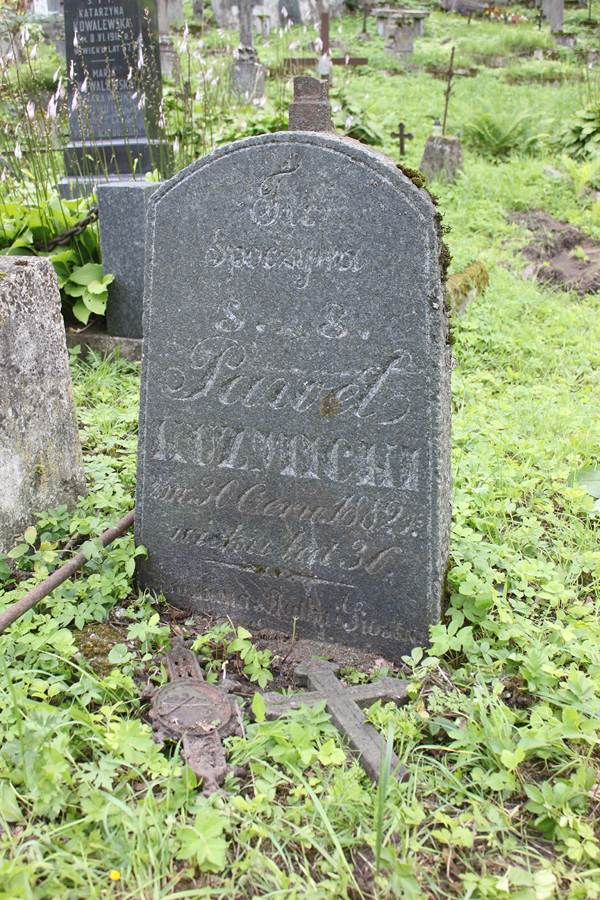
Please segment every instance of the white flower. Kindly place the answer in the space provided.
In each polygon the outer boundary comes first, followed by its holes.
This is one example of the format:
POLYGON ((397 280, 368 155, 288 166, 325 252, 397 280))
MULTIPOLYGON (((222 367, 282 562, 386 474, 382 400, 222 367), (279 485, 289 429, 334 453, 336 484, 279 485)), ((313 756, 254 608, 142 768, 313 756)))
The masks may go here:
POLYGON ((35 105, 33 100, 29 100, 26 109, 28 119, 32 122, 35 117, 35 105))
POLYGON ((285 6, 282 6, 281 11, 281 16, 285 19, 289 18, 288 17, 288 12, 285 6))
POLYGON ((74 48, 78 48, 79 46, 77 31, 75 28, 73 38, 73 44, 74 48))
POLYGON ((39 44, 35 43, 33 46, 30 53, 30 57, 32 60, 36 58, 37 53, 39 44))
POLYGON ((55 119, 57 115, 57 104, 56 95, 51 97, 48 103, 46 114, 47 119, 55 119))
POLYGON ((74 112, 77 110, 78 106, 78 96, 77 92, 74 92, 71 104, 71 111, 74 112))
POLYGON ((133 71, 131 67, 128 68, 127 80, 129 83, 132 79, 133 75, 133 71))
POLYGON ((179 151, 180 146, 178 137, 176 137, 173 143, 173 151, 175 155, 177 155, 179 151))
POLYGON ((22 152, 19 141, 15 145, 14 150, 14 154, 17 160, 20 160, 22 157, 22 152))
POLYGON ((86 76, 80 87, 80 89, 81 93, 87 93, 88 87, 88 77, 86 76))
POLYGON ((25 25, 22 30, 21 33, 21 43, 23 47, 25 47, 29 40, 29 30, 27 25, 25 25))
POLYGON ((142 38, 141 33, 138 38, 138 55, 137 68, 140 69, 143 67, 144 63, 143 49, 142 38))
POLYGON ((186 21, 184 28, 182 39, 179 45, 179 52, 183 54, 186 52, 188 43, 189 33, 189 29, 186 21))
MULTIPOLYGON (((71 58, 69 69, 69 79, 72 80, 74 79, 74 62, 71 58)), ((60 74, 60 69, 61 68, 57 69, 54 78, 55 82, 58 78, 60 74)))

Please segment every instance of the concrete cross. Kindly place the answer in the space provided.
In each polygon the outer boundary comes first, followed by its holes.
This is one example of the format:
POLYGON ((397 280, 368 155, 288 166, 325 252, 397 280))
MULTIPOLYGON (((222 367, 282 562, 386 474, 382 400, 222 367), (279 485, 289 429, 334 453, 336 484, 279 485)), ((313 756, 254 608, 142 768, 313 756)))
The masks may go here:
POLYGON ((404 157, 405 151, 405 142, 408 140, 412 140, 414 136, 413 134, 406 131, 404 123, 400 122, 398 126, 398 132, 391 133, 391 138, 398 138, 399 142, 399 155, 404 157))
POLYGON ((253 43, 252 16, 253 0, 240 0, 239 11, 240 37, 240 44, 238 50, 238 57, 248 60, 256 58, 256 54, 253 43))
MULTIPOLYGON (((407 696, 407 681, 386 677, 368 684, 344 686, 335 675, 340 666, 320 659, 312 659, 301 663, 294 672, 301 682, 309 687, 309 692, 292 695, 283 695, 272 692, 263 695, 266 705, 266 717, 272 719, 302 705, 310 705, 325 700, 326 707, 335 725, 347 738, 352 748, 356 752, 365 771, 374 781, 378 780, 385 751, 385 741, 371 725, 365 723, 361 708, 370 705, 376 701, 403 703, 407 696)), ((409 773, 393 753, 391 764, 391 770, 399 780, 405 780, 409 773)))

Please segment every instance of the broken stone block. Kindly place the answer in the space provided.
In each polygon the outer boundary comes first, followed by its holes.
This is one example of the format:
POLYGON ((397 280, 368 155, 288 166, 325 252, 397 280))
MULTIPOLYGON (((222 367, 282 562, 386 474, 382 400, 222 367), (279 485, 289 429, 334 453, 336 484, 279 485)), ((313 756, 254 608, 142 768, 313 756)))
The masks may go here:
POLYGON ((431 135, 426 142, 421 163, 419 168, 428 180, 437 178, 442 180, 453 181, 462 167, 462 151, 460 141, 457 137, 441 135, 431 135))
POLYGON ((0 257, 0 425, 0 551, 9 550, 15 539, 33 520, 33 513, 64 504, 73 505, 85 489, 81 450, 75 415, 59 289, 52 263, 47 258, 19 257, 0 257))

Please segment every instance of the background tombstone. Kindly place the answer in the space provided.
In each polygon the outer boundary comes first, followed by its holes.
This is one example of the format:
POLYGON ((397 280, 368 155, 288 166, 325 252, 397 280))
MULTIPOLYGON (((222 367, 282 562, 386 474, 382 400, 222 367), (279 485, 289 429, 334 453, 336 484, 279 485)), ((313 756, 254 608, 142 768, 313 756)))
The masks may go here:
POLYGON ((97 4, 90 6, 86 0, 65 0, 65 28, 67 55, 67 71, 73 73, 70 82, 70 121, 71 141, 65 152, 65 166, 68 179, 62 186, 62 194, 79 191, 73 180, 84 180, 83 188, 92 188, 99 177, 145 173, 161 165, 164 147, 158 139, 158 122, 161 93, 161 78, 157 31, 156 0, 124 0, 119 8, 122 14, 114 15, 114 7, 97 4))
POLYGON ((115 337, 142 338, 142 321, 145 257, 145 229, 147 206, 150 197, 159 186, 155 183, 124 179, 113 183, 99 183, 97 189, 103 270, 114 275, 114 280, 109 286, 109 297, 106 313, 107 332, 115 337))
POLYGON ((160 35, 168 34, 172 28, 181 26, 184 22, 183 4, 182 0, 157 0, 157 14, 158 30, 160 35))
POLYGON ((252 22, 252 0, 240 0, 239 16, 240 20, 240 44, 237 50, 237 55, 231 69, 231 84, 233 92, 241 99, 247 102, 262 98, 264 94, 266 70, 258 61, 258 57, 253 45, 252 22))
POLYGON ((50 260, 42 257, 0 257, 0 384, 3 388, 0 392, 0 551, 10 549, 15 538, 33 521, 33 514, 64 503, 72 505, 85 490, 81 451, 75 417, 60 297, 56 276, 50 260))
POLYGON ((564 0, 542 0, 542 11, 549 25, 551 33, 561 33, 563 29, 564 19, 564 0))
POLYGON ((399 21, 392 32, 388 32, 385 49, 393 54, 400 59, 405 59, 412 55, 414 44, 414 33, 412 24, 405 21, 399 21))
POLYGON ((326 133, 288 132, 248 138, 215 150, 167 182, 149 201, 141 415, 136 508, 137 539, 150 553, 137 570, 140 586, 164 593, 176 604, 307 637, 367 647, 395 659, 428 639, 428 625, 439 617, 446 564, 449 517, 449 350, 439 262, 441 248, 433 203, 388 159, 357 143, 326 133))

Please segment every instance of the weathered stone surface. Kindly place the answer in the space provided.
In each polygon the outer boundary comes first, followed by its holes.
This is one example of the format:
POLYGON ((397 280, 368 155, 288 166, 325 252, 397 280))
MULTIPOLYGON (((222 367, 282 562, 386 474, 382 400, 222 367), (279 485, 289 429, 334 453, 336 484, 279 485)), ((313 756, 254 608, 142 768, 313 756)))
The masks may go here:
POLYGON ((439 264, 440 247, 432 201, 382 155, 335 135, 292 132, 252 137, 213 151, 164 185, 149 201, 143 371, 136 518, 137 538, 150 552, 139 568, 139 585, 163 592, 175 604, 227 615, 252 625, 370 648, 393 659, 427 640, 428 625, 439 617, 446 563, 449 516, 449 352, 439 264))
POLYGON ((99 173, 128 174, 136 167, 136 172, 147 172, 160 165, 161 146, 156 143, 161 92, 161 83, 156 0, 121 0, 123 12, 116 16, 113 7, 100 4, 90 5, 89 0, 65 0, 65 28, 70 107, 71 142, 64 151, 67 176, 78 177, 99 173), (142 109, 139 98, 143 94, 146 100, 142 109))
POLYGON ((0 551, 9 549, 16 536, 33 521, 34 513, 65 503, 71 505, 85 490, 81 452, 75 417, 59 291, 53 267, 48 259, 27 257, 0 257, 0 436, 0 551))
POLYGON ((294 96, 289 108, 289 131, 300 131, 327 132, 333 130, 331 115, 331 110, 328 97, 328 83, 309 76, 295 76, 293 84, 294 96))
POLYGON ((141 361, 142 351, 142 338, 135 338, 115 337, 93 325, 77 331, 68 329, 66 333, 67 344, 68 348, 80 347, 82 356, 86 356, 90 352, 106 356, 117 352, 124 359, 137 362, 141 361))
POLYGON ((386 38, 386 51, 392 53, 400 59, 405 59, 413 53, 414 36, 414 32, 410 24, 403 23, 396 26, 393 31, 389 32, 386 38))
POLYGON ((107 183, 100 182, 97 189, 102 256, 104 269, 115 276, 109 288, 109 298, 107 308, 107 330, 110 335, 137 338, 142 338, 142 323, 144 276, 146 211, 149 198, 158 187, 156 183, 124 179, 107 183))
POLYGON ((247 103, 260 98, 264 97, 266 72, 265 67, 254 59, 247 59, 241 56, 233 62, 230 73, 231 85, 232 91, 237 95, 239 99, 247 103))
POLYGON ((429 179, 436 178, 449 181, 454 180, 462 166, 462 151, 460 141, 456 136, 431 135, 427 140, 419 169, 429 179))
POLYGON ((184 21, 183 4, 182 0, 157 0, 157 17, 159 34, 164 35, 168 34, 171 28, 182 25, 184 21))
POLYGON ((551 33, 558 33, 562 32, 564 21, 564 0, 542 0, 542 11, 550 27, 551 33))
POLYGON ((413 31, 415 36, 424 36, 424 24, 425 20, 430 14, 429 10, 417 8, 401 7, 374 7, 371 11, 376 19, 376 26, 377 32, 381 37, 386 37, 389 32, 394 30, 397 24, 404 24, 409 26, 413 31))

